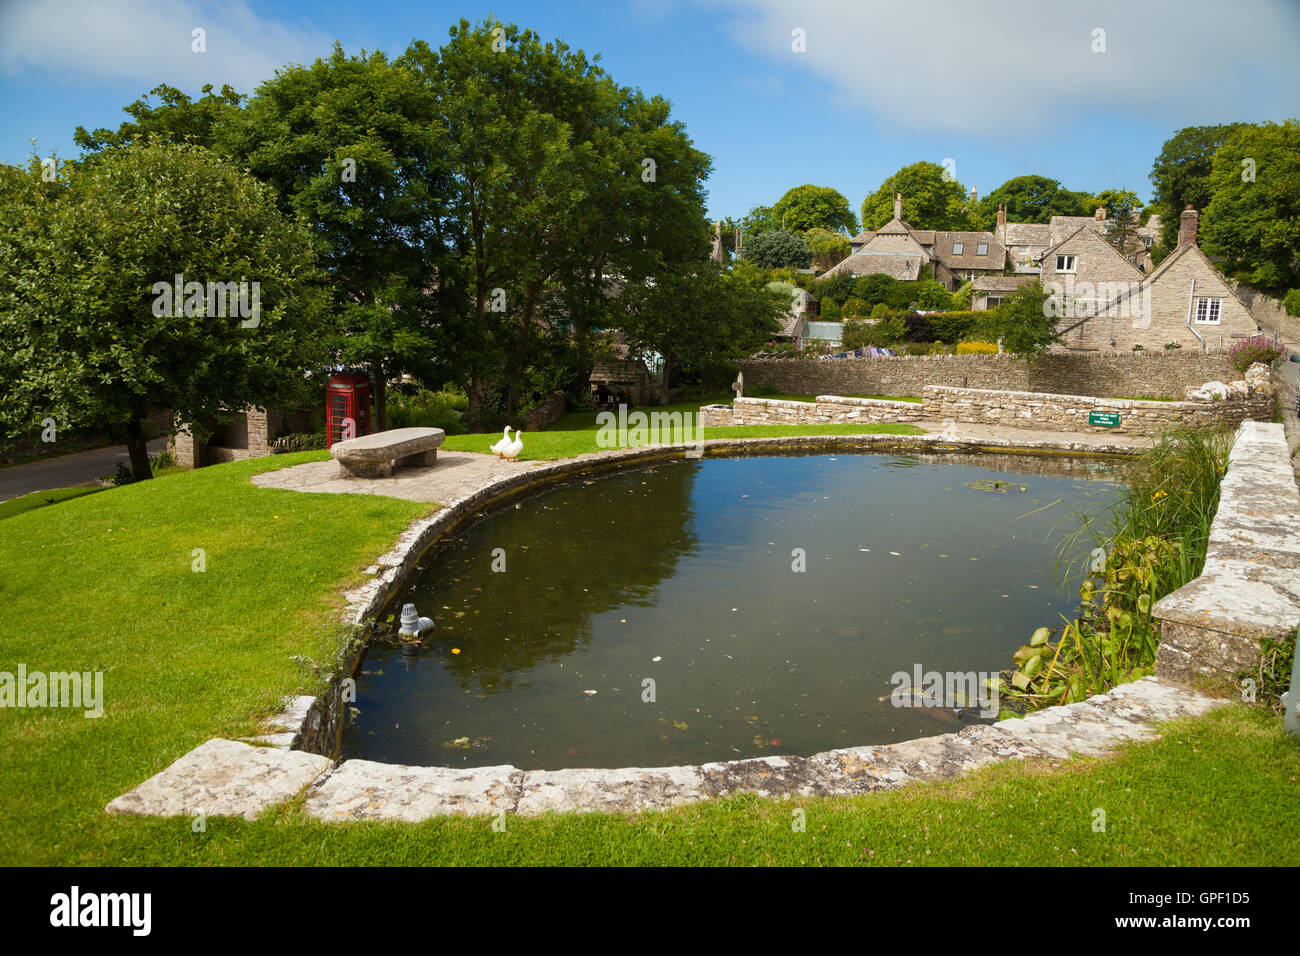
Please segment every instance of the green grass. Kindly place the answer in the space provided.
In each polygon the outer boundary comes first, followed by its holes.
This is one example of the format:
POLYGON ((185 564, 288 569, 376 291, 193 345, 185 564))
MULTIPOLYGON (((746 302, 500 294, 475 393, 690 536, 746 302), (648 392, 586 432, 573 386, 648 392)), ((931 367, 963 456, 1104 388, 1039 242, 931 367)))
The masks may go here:
POLYGON ((53 854, 47 847, 19 847, 21 860, 149 865, 635 865, 1284 866, 1300 864, 1300 746, 1282 733, 1277 718, 1239 704, 1168 726, 1160 741, 1130 745, 1111 758, 1076 758, 1056 766, 1040 761, 1012 762, 984 768, 960 780, 859 797, 764 800, 749 795, 635 816, 598 813, 507 818, 505 833, 492 831, 489 818, 444 818, 416 824, 326 823, 305 819, 295 807, 270 811, 256 822, 209 817, 206 833, 192 833, 189 819, 110 818, 87 806, 75 858, 53 854), (1097 808, 1106 811, 1106 832, 1092 830, 1097 808), (795 809, 804 810, 805 832, 794 831, 795 809))
POLYGON ((7 518, 0 560, 0 669, 104 671, 105 715, 97 721, 67 709, 0 709, 0 865, 317 864, 919 864, 1294 865, 1300 862, 1300 745, 1283 735, 1277 718, 1242 705, 1176 725, 1161 741, 1134 745, 1114 759, 996 765, 963 780, 862 797, 773 802, 744 797, 628 818, 604 813, 509 820, 506 833, 494 833, 485 819, 442 819, 419 824, 323 824, 305 819, 295 806, 273 810, 257 821, 209 818, 206 833, 192 833, 189 820, 107 816, 102 807, 208 738, 249 736, 287 693, 316 691, 317 677, 298 660, 331 661, 342 637, 336 622, 342 592, 426 505, 371 496, 317 495, 254 487, 247 478, 257 472, 327 457, 322 451, 233 463, 118 488, 7 518), (1091 832, 1095 807, 1107 810, 1107 834, 1091 832), (807 832, 790 829, 795 807, 807 812, 807 832), (206 571, 191 571, 194 548, 206 550, 206 571))
MULTIPOLYGON (((548 461, 606 450, 597 445, 597 412, 593 411, 568 412, 543 431, 523 433, 524 448, 519 460, 548 461)), ((892 434, 897 435, 924 434, 925 430, 912 425, 872 424, 868 425, 786 425, 740 426, 702 429, 703 439, 814 435, 892 434)), ((447 436, 442 447, 447 450, 489 453, 489 448, 502 437, 500 432, 447 436)), ((646 407, 632 410, 647 413, 697 413, 702 404, 709 404, 708 400, 657 407, 646 407)), ((670 436, 665 435, 662 440, 669 441, 670 436)))
POLYGON ((31 671, 104 671, 105 717, 90 720, 69 709, 0 709, 0 862, 100 859, 103 847, 92 835, 106 799, 139 783, 194 746, 213 736, 244 737, 290 693, 311 691, 316 679, 293 656, 331 661, 342 639, 336 622, 341 592, 429 505, 372 496, 316 495, 254 487, 247 479, 252 473, 325 456, 326 452, 311 452, 229 464, 107 490, 5 519, 0 556, 0 668, 12 672, 20 662, 31 671), (206 571, 192 571, 195 548, 206 551, 206 571))
POLYGON ((25 512, 105 490, 99 486, 81 486, 75 487, 40 491, 0 502, 0 519, 8 518, 25 512))

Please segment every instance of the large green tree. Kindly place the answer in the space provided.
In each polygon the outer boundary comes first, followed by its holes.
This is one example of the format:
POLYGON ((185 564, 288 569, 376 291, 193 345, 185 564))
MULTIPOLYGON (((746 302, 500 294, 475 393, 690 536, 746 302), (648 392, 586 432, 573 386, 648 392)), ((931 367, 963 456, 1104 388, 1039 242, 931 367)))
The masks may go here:
POLYGON ((902 220, 919 229, 962 230, 971 227, 967 208, 967 189, 938 164, 927 162, 918 162, 903 168, 886 179, 876 191, 866 197, 861 208, 861 225, 866 230, 879 229, 893 218, 895 194, 902 193, 902 220))
POLYGON ((1181 213, 1188 204, 1204 212, 1212 197, 1211 173, 1215 154, 1234 131, 1244 124, 1234 124, 1188 127, 1179 130, 1165 142, 1153 165, 1150 178, 1154 186, 1153 208, 1162 216, 1161 246, 1167 251, 1175 247, 1181 213))
POLYGON ((471 421, 481 421, 486 388, 495 377, 506 380, 506 412, 513 413, 519 406, 529 348, 542 317, 540 307, 553 294, 565 299, 599 295, 608 275, 631 281, 707 257, 709 245, 701 185, 709 171, 708 157, 694 148, 680 123, 671 120, 668 101, 616 85, 594 62, 560 42, 544 43, 532 32, 491 20, 472 26, 462 19, 440 50, 416 42, 406 56, 437 96, 448 128, 449 200, 453 217, 456 261, 450 278, 463 292, 468 319, 463 354, 471 421))
POLYGON ((378 53, 347 56, 337 44, 331 56, 307 66, 289 66, 261 86, 242 112, 228 116, 217 136, 219 147, 275 188, 283 209, 309 221, 320 258, 330 274, 337 332, 332 344, 342 363, 366 363, 372 371, 377 427, 386 428, 386 381, 395 374, 420 368, 445 340, 432 305, 439 300, 427 295, 445 258, 448 141, 438 98, 411 69, 378 53))
POLYGON ((857 219, 843 194, 833 188, 806 184, 789 190, 772 206, 772 218, 784 229, 796 232, 805 232, 814 229, 857 232, 857 219))
POLYGON ((979 228, 992 229, 995 223, 998 205, 1005 205, 1007 222, 1046 223, 1054 216, 1083 216, 1093 212, 1089 199, 1085 194, 1068 190, 1059 181, 1040 175, 1023 175, 1006 181, 979 201, 979 228))
POLYGON ((303 393, 303 370, 318 366, 323 300, 307 230, 278 210, 271 189, 201 147, 136 144, 103 152, 53 182, 44 182, 36 159, 27 170, 7 167, 0 171, 0 260, 9 264, 0 273, 0 334, 7 346, 0 354, 0 425, 15 436, 50 418, 58 429, 124 426, 133 472, 138 479, 150 478, 143 422, 151 409, 166 408, 203 439, 208 418, 224 418, 248 405, 272 405, 303 393))
POLYGON ((664 358, 664 383, 669 383, 677 370, 701 370, 751 354, 779 330, 778 316, 791 307, 790 296, 755 287, 720 270, 713 262, 706 262, 689 271, 668 270, 651 282, 630 283, 621 298, 626 310, 621 324, 629 344, 636 349, 653 350, 664 358))
POLYGON ((1207 252, 1227 259, 1227 269, 1246 281, 1280 294, 1300 284, 1300 122, 1293 119, 1280 124, 1241 125, 1229 135, 1214 156, 1209 182, 1212 198, 1203 211, 1200 238, 1207 252))

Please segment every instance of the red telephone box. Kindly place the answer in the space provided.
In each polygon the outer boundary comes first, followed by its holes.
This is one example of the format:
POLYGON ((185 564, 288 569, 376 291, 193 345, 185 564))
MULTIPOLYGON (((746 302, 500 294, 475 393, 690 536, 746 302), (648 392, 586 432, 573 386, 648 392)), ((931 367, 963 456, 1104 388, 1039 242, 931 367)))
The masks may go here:
POLYGON ((327 428, 327 448, 346 438, 358 437, 369 434, 370 388, 369 378, 365 375, 352 373, 332 375, 327 390, 326 424, 327 428))

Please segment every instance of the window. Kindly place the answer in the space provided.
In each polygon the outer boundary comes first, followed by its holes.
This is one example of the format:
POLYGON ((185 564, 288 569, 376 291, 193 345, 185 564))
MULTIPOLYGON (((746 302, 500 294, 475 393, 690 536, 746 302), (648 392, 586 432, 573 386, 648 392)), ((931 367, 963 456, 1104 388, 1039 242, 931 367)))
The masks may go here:
POLYGON ((977 249, 976 256, 983 256, 987 255, 988 249, 988 244, 985 242, 981 242, 977 245, 977 249))
POLYGON ((1074 273, 1076 270, 1076 256, 1072 255, 1057 255, 1056 260, 1056 271, 1064 273, 1074 273))
POLYGON ((964 248, 964 241, 955 241, 953 245, 952 255, 962 255, 964 248))
POLYGON ((1198 324, 1209 324, 1218 325, 1220 321, 1222 298, 1196 297, 1195 304, 1194 321, 1198 324))
POLYGON ((989 296, 987 299, 987 303, 986 308, 991 310, 996 308, 1002 304, 1005 298, 1001 296, 989 296))

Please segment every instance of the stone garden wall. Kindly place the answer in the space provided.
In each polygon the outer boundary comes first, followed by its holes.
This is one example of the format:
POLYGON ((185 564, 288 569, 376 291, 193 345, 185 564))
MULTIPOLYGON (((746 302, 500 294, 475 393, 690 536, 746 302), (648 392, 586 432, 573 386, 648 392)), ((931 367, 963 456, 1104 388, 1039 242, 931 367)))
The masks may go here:
POLYGON ((1228 381, 1237 376, 1223 351, 1200 352, 1187 349, 1115 353, 1091 352, 1051 352, 1032 361, 1008 355, 954 355, 824 360, 810 359, 749 359, 740 363, 747 386, 768 385, 790 394, 866 394, 921 397, 926 386, 933 385, 1107 397, 1181 398, 1185 387, 1213 380, 1228 381))
POLYGON ((524 416, 524 423, 523 430, 528 431, 542 430, 560 418, 566 412, 566 405, 565 394, 563 390, 556 390, 538 405, 524 416))
POLYGON ((1248 418, 1273 418, 1273 393, 1255 391, 1248 395, 1233 398, 1175 402, 1128 400, 1069 395, 927 386, 923 403, 925 417, 931 421, 953 421, 1045 430, 1155 436, 1172 427, 1183 426, 1206 427, 1224 423, 1235 427, 1248 418), (1118 415, 1118 426, 1089 424, 1089 416, 1094 413, 1113 413, 1118 415))
POLYGON ((927 385, 920 403, 821 395, 813 402, 740 397, 731 406, 715 405, 701 408, 701 424, 705 427, 777 424, 814 425, 888 423, 973 423, 1052 431, 1085 432, 1155 436, 1173 426, 1207 427, 1221 423, 1236 426, 1247 419, 1272 419, 1274 408, 1274 395, 1267 368, 1257 364, 1247 371, 1247 379, 1227 385, 1217 382, 1183 389, 1184 401, 1153 401, 1105 398, 1080 395, 927 385), (1090 424, 1089 418, 1094 412, 1118 415, 1117 425, 1090 424))

